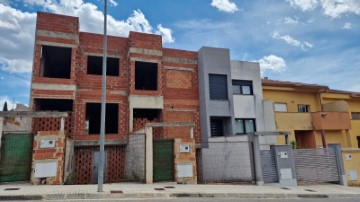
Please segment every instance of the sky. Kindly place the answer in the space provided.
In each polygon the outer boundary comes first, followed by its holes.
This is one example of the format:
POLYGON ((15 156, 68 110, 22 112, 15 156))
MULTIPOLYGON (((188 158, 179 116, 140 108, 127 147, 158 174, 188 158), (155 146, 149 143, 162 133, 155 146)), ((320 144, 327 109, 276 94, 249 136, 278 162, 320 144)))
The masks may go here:
MULTIPOLYGON (((129 31, 134 31, 158 34, 163 35, 163 47, 197 51, 203 46, 221 47, 230 49, 231 60, 256 61, 260 63, 262 76, 270 79, 320 84, 335 89, 360 92, 360 0, 108 0, 108 34, 127 38, 129 31)), ((102 33, 103 29, 103 0, 0 0, 0 111, 5 100, 8 102, 8 108, 12 108, 14 103, 29 104, 29 100, 34 42, 36 11, 42 11, 80 17, 80 31, 102 33)))

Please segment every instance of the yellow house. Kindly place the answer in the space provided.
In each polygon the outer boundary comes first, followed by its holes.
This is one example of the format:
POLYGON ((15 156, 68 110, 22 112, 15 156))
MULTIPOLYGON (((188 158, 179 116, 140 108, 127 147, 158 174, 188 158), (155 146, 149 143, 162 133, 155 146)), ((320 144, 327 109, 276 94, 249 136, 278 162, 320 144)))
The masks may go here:
MULTIPOLYGON (((290 131, 289 142, 296 142, 297 146, 301 148, 309 148, 326 147, 327 144, 339 143, 344 147, 350 147, 356 143, 352 142, 357 138, 352 134, 348 103, 341 99, 335 99, 340 92, 331 90, 326 86, 293 82, 277 81, 265 79, 262 82, 264 100, 272 100, 274 105, 275 119, 275 123, 277 131, 290 131)), ((354 108, 358 107, 360 112, 360 108, 355 103, 360 104, 360 100, 354 101, 354 108)), ((278 143, 283 144, 285 143, 283 138, 278 138, 278 143)))

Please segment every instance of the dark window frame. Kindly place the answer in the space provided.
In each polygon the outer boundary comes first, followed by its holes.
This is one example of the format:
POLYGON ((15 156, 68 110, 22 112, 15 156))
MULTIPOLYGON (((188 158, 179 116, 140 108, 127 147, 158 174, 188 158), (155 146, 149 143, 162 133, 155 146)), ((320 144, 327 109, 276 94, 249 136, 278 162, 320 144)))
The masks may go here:
POLYGON ((209 74, 208 79, 209 77, 209 96, 210 100, 225 101, 229 100, 228 99, 228 89, 227 76, 229 75, 223 74, 209 74), (221 77, 225 77, 225 85, 226 85, 224 89, 226 90, 223 93, 223 95, 218 94, 218 92, 215 92, 211 90, 214 89, 214 88, 216 84, 215 84, 210 81, 214 80, 210 78, 213 77, 218 77, 218 80, 221 77))
POLYGON ((354 120, 360 120, 360 112, 351 112, 351 119, 354 120))
POLYGON ((225 125, 224 120, 223 118, 215 117, 210 117, 210 131, 211 137, 224 137, 225 135, 225 125), (214 132, 213 127, 214 129, 213 124, 221 124, 221 129, 220 133, 219 131, 215 131, 214 132), (213 123, 216 122, 218 123, 213 123))
POLYGON ((298 112, 303 113, 310 113, 311 111, 310 105, 306 104, 298 104, 297 107, 298 112))
POLYGON ((246 129, 246 127, 245 122, 250 120, 253 121, 253 125, 254 131, 249 131, 252 132, 256 132, 256 119, 252 118, 236 118, 235 121, 235 129, 236 127, 236 121, 242 121, 243 127, 243 129, 244 133, 238 133, 236 130, 236 134, 247 134, 248 132, 246 129))
POLYGON ((253 82, 250 80, 232 80, 233 94, 238 95, 254 95, 253 90, 253 82), (243 88, 241 87, 246 86, 250 87, 250 94, 246 94, 243 92, 243 88), (240 92, 236 93, 235 91, 234 93, 234 86, 239 86, 240 88, 240 92))

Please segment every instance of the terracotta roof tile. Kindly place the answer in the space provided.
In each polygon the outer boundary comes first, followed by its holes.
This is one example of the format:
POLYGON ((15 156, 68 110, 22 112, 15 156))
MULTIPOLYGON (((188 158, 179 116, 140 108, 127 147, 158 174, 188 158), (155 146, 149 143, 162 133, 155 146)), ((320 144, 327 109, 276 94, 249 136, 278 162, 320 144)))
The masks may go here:
POLYGON ((327 90, 330 88, 327 86, 315 84, 310 84, 299 82, 282 81, 276 80, 262 79, 262 85, 267 86, 271 86, 288 87, 296 87, 309 88, 322 89, 327 90))

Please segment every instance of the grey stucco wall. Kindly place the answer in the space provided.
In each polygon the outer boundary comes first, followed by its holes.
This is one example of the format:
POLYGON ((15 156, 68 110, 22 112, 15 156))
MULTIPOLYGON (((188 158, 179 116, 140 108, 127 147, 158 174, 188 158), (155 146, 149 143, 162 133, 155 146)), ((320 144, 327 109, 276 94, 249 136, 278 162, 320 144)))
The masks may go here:
POLYGON ((205 148, 201 149, 201 170, 199 174, 201 175, 200 179, 204 182, 225 182, 248 181, 252 181, 252 170, 250 157, 249 142, 231 141, 231 140, 227 142, 209 142, 209 148, 205 148))
POLYGON ((235 61, 231 61, 231 78, 235 80, 245 80, 252 81, 253 87, 253 95, 233 95, 234 103, 235 118, 256 118, 256 131, 265 131, 264 124, 264 114, 262 100, 263 100, 261 79, 260 68, 259 63, 255 62, 235 61))
POLYGON ((141 182, 145 181, 145 134, 131 134, 129 137, 129 141, 127 146, 126 149, 125 171, 125 175, 127 179, 138 181, 142 181, 141 182))
POLYGON ((224 130, 225 136, 233 136, 234 115, 232 93, 232 85, 230 63, 230 58, 229 49, 206 47, 202 47, 198 52, 198 71, 199 87, 200 109, 200 113, 202 141, 207 142, 208 138, 211 137, 210 124, 210 117, 224 117, 228 119, 225 122, 225 128, 224 130), (227 77, 228 100, 222 101, 210 100, 209 91, 209 74, 217 74, 226 75, 227 77))

